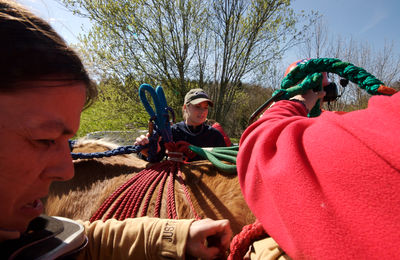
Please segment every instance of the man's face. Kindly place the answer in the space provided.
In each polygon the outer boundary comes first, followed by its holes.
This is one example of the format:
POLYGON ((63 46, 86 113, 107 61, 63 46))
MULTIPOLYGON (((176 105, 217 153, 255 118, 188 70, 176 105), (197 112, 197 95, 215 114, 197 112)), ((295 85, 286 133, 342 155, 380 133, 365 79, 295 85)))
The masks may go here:
POLYGON ((24 231, 31 220, 41 214, 43 210, 43 205, 40 199, 48 194, 50 183, 56 180, 67 180, 73 177, 73 166, 68 141, 76 132, 79 126, 80 114, 85 101, 85 86, 81 83, 69 83, 54 81, 37 81, 33 82, 25 82, 26 87, 13 92, 0 93, 0 203, 0 229, 24 231))

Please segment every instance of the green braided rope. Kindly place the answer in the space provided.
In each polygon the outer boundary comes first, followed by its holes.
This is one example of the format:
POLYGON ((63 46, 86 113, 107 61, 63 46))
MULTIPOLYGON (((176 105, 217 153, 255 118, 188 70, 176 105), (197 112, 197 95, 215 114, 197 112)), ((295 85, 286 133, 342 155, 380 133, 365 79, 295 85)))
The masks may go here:
MULTIPOLYGON (((323 77, 321 72, 329 72, 334 73, 356 84, 361 88, 365 90, 370 94, 375 95, 379 94, 384 95, 390 95, 385 93, 381 93, 377 90, 384 85, 381 81, 363 69, 347 62, 342 62, 341 60, 332 58, 321 58, 317 59, 311 59, 305 63, 297 65, 281 82, 281 89, 274 92, 270 101, 287 100, 296 95, 305 93, 307 90, 312 89, 316 91, 322 90, 322 81, 323 77)), ((222 160, 227 161, 235 164, 239 146, 223 147, 216 147, 209 150, 206 148, 201 148, 190 144, 189 149, 208 160, 219 169, 226 172, 236 172, 236 165, 226 164, 220 161, 222 160)), ((321 113, 319 99, 308 115, 310 117, 319 116, 321 113)))
MULTIPOLYGON (((274 92, 272 96, 274 97, 277 96, 276 101, 279 100, 287 100, 296 95, 303 94, 306 90, 311 89, 318 91, 322 89, 322 81, 323 77, 321 73, 314 73, 312 74, 306 75, 304 80, 299 84, 292 87, 290 87, 286 89, 280 89, 274 92)), ((320 115, 321 114, 320 105, 320 101, 319 99, 311 110, 308 115, 310 117, 315 117, 320 115)))
POLYGON ((348 62, 344 62, 338 59, 332 58, 320 58, 318 59, 311 59, 304 64, 300 64, 293 69, 290 73, 288 73, 281 83, 281 88, 286 89, 297 84, 301 80, 308 74, 312 74, 318 72, 329 72, 337 74, 342 77, 347 79, 352 82, 356 84, 361 88, 366 90, 369 94, 373 95, 380 94, 377 89, 382 85, 384 85, 384 83, 366 71, 362 68, 356 66, 348 62))
MULTIPOLYGON (((344 78, 356 84, 361 88, 366 90, 370 94, 374 95, 378 94, 383 95, 392 95, 397 92, 396 90, 383 85, 383 83, 372 75, 361 68, 357 67, 352 64, 347 62, 343 62, 338 59, 330 58, 320 58, 318 59, 311 59, 304 63, 299 64, 290 72, 286 76, 282 81, 280 89, 274 92, 271 98, 269 99, 262 105, 250 116, 249 121, 250 124, 254 122, 259 115, 274 102, 281 100, 287 100, 296 95, 305 93, 307 89, 312 89, 316 90, 321 89, 322 85, 314 74, 319 74, 322 72, 330 72, 335 73, 344 78), (319 85, 318 89, 315 85, 319 85), (299 84, 298 82, 303 82, 299 84)), ((318 116, 321 112, 318 100, 318 102, 312 109, 308 115, 310 117, 318 116)))
POLYGON ((236 172, 236 160, 239 146, 222 147, 208 148, 203 148, 192 145, 189 145, 189 149, 199 155, 208 160, 215 166, 219 169, 225 172, 234 173, 236 172), (230 162, 235 164, 227 164, 222 162, 221 160, 230 162))
MULTIPOLYGON (((371 95, 384 94, 377 91, 384 83, 372 75, 362 68, 356 66, 348 62, 342 62, 341 60, 332 58, 320 58, 318 59, 311 59, 305 63, 297 65, 291 72, 289 72, 281 83, 281 89, 274 92, 273 96, 283 91, 285 92, 278 100, 286 99, 287 100, 296 95, 304 93, 307 89, 313 89, 317 91, 322 89, 322 74, 319 72, 329 72, 334 73, 356 84, 361 88, 365 90, 371 95), (299 85, 295 85, 302 80, 304 80, 299 85)), ((315 117, 321 115, 320 102, 319 99, 308 115, 308 117, 315 117)))
POLYGON ((231 151, 236 151, 237 153, 238 149, 238 146, 234 145, 233 146, 223 147, 213 147, 213 151, 226 151, 224 152, 231 151))
POLYGON ((272 96, 280 95, 279 96, 279 100, 287 100, 296 95, 302 94, 305 90, 312 89, 320 89, 322 85, 322 78, 323 78, 321 73, 312 73, 314 74, 305 75, 305 79, 299 84, 293 86, 286 89, 280 89, 275 91, 272 96))

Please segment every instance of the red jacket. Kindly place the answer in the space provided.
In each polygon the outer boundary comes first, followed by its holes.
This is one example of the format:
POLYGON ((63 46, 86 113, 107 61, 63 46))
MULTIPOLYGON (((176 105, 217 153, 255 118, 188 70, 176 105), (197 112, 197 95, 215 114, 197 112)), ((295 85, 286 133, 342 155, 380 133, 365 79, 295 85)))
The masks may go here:
POLYGON ((227 147, 232 146, 232 143, 230 139, 226 133, 221 125, 217 122, 213 124, 212 127, 216 129, 223 135, 225 143, 227 147))
POLYGON ((237 164, 241 187, 245 198, 251 209, 263 225, 267 233, 273 237, 289 256, 296 259, 399 259, 400 255, 400 92, 391 97, 377 96, 371 98, 367 109, 339 115, 327 111, 317 118, 307 118, 305 108, 301 103, 289 101, 279 101, 244 132, 241 138, 237 164))

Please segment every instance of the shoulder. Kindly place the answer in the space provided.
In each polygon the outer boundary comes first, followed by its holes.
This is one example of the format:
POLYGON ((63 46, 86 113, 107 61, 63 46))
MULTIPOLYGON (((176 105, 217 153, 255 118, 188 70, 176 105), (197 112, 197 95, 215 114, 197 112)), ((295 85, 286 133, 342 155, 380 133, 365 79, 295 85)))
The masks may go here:
POLYGON ((205 130, 211 133, 217 133, 221 134, 220 133, 217 129, 212 126, 205 124, 204 123, 205 130))
POLYGON ((184 140, 188 134, 189 135, 191 134, 188 132, 186 126, 185 128, 185 124, 182 120, 182 122, 174 123, 176 124, 172 125, 171 130, 173 135, 173 139, 176 141, 177 140, 184 140))
POLYGON ((173 132, 187 132, 186 127, 185 129, 185 124, 182 120, 181 122, 176 123, 171 126, 172 133, 173 132))
POLYGON ((225 146, 225 143, 223 134, 215 128, 209 125, 204 124, 205 128, 204 133, 209 136, 215 139, 214 141, 216 146, 225 146))
MULTIPOLYGON (((214 125, 210 126, 211 125, 206 125, 205 123, 205 126, 208 132, 209 131, 219 133, 221 132, 218 130, 218 127, 214 127, 214 125)), ((221 125, 220 128, 221 129, 222 129, 221 125)))
POLYGON ((182 121, 177 123, 176 123, 171 126, 171 129, 174 130, 180 129, 184 129, 184 122, 182 121))

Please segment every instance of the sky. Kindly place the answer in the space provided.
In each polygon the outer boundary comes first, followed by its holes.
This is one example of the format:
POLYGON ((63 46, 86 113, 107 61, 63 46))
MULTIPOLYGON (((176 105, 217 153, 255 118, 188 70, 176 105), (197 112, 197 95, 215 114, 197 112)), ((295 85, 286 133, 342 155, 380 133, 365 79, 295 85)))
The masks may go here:
POLYGON ((379 49, 384 46, 385 41, 393 41, 397 42, 396 46, 400 49, 400 32, 399 28, 400 24, 398 17, 400 10, 400 0, 380 0, 382 1, 371 0, 296 0, 292 6, 294 10, 315 10, 322 15, 330 33, 341 35, 343 37, 352 37, 357 40, 369 42, 374 47, 379 49))
MULTIPOLYGON (((400 12, 400 1, 398 0, 327 0, 294 0, 291 7, 297 12, 303 9, 306 13, 315 10, 322 15, 329 34, 339 35, 344 39, 351 37, 358 42, 367 42, 376 52, 384 47, 385 42, 390 43, 393 41, 396 53, 400 53, 400 20, 398 16, 400 12)), ((90 22, 86 19, 81 18, 72 14, 56 0, 16 0, 27 7, 36 14, 47 20, 66 41, 71 44, 79 43, 77 36, 84 30, 87 30, 90 26, 90 22)))
POLYGON ((90 23, 88 19, 85 19, 78 16, 69 11, 61 4, 56 0, 15 0, 19 3, 23 5, 37 15, 49 22, 58 33, 70 44, 75 44, 79 42, 78 37, 79 34, 90 28, 90 23))

